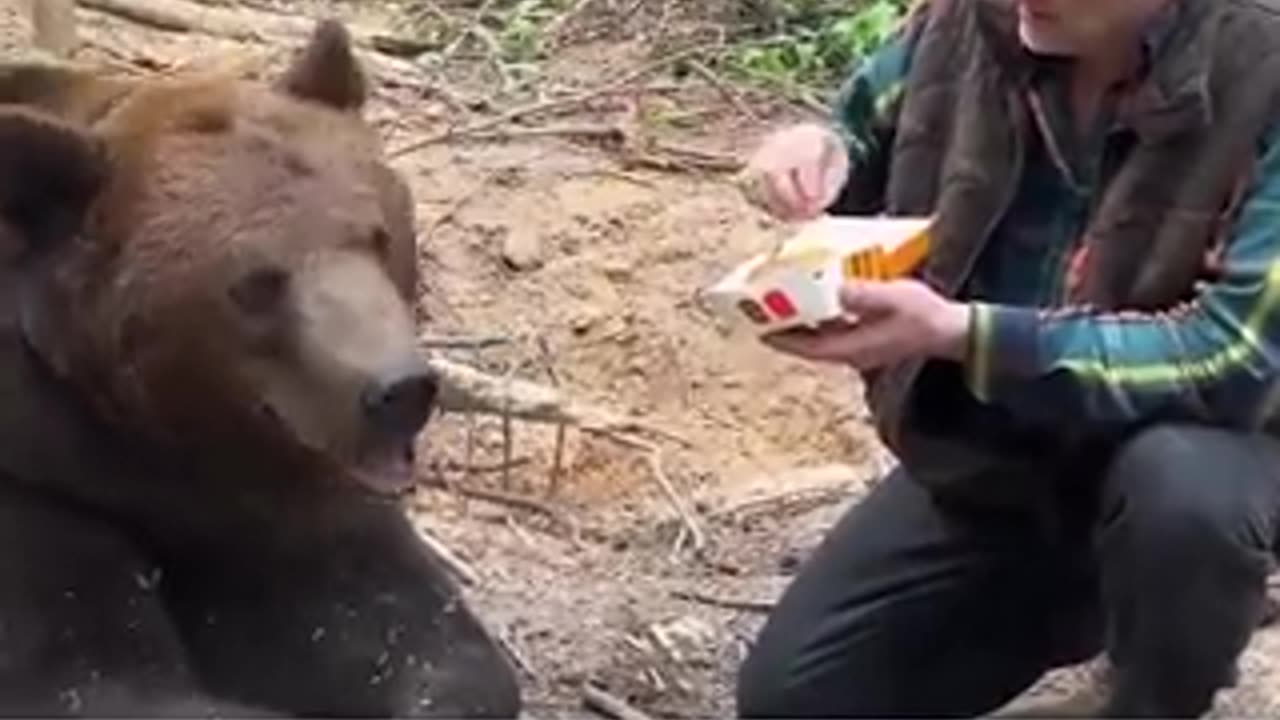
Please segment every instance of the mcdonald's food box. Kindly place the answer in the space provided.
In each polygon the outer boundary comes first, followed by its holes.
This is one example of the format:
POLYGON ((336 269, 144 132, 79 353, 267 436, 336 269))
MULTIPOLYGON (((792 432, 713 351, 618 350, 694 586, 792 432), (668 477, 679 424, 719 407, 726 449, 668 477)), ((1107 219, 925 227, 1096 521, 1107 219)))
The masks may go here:
POLYGON ((772 252, 763 253, 744 262, 702 294, 714 311, 736 327, 744 327, 758 335, 799 327, 813 327, 842 316, 838 298, 841 285, 850 280, 886 280, 906 276, 918 266, 928 253, 932 218, 875 216, 871 217, 824 216, 801 227, 798 232, 772 252))

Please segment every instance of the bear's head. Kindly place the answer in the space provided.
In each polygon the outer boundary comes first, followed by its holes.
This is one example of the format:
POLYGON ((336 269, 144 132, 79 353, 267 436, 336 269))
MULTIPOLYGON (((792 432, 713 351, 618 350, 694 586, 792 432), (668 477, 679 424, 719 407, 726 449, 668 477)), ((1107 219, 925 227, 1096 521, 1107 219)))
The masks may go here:
POLYGON ((362 118, 367 85, 342 25, 325 20, 286 71, 271 84, 210 77, 128 80, 61 68, 0 71, 0 123, 0 248, 16 279, 24 336, 46 364, 91 401, 98 415, 125 433, 224 467, 285 471, 302 458, 324 460, 346 477, 378 490, 402 489, 412 477, 412 448, 432 409, 437 384, 418 349, 412 309, 417 280, 413 207, 409 190, 385 161, 376 133, 362 118))

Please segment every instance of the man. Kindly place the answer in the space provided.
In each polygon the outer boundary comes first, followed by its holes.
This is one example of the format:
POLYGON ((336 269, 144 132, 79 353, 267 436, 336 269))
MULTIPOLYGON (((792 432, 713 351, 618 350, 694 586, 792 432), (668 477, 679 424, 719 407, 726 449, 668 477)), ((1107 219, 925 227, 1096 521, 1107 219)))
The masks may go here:
POLYGON ((741 671, 737 701, 742 716, 973 716, 995 711, 1051 669, 1108 652, 1114 686, 1099 711, 1108 716, 1198 716, 1234 678, 1236 661, 1260 618, 1280 524, 1280 443, 1272 439, 1280 372, 1280 14, 1272 0, 931 0, 915 8, 900 34, 863 66, 840 93, 836 129, 805 125, 772 135, 750 165, 765 205, 781 218, 804 219, 822 212, 936 216, 931 253, 917 278, 849 285, 841 296, 850 321, 768 338, 773 347, 801 358, 850 366, 861 372, 880 435, 902 463, 837 524, 782 598, 741 671))

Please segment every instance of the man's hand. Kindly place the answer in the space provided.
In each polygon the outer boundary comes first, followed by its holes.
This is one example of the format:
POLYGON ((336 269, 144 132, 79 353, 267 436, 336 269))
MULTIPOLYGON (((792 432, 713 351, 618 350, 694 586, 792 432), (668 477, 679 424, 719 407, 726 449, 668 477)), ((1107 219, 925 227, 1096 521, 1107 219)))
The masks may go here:
POLYGON ((847 152, 841 139, 829 128, 814 124, 803 124, 781 130, 769 136, 749 162, 740 179, 745 193, 749 199, 778 218, 787 221, 812 220, 834 202, 845 182, 849 167, 847 152))
POLYGON ((970 329, 970 311, 967 305, 946 299, 921 282, 914 280, 896 280, 885 282, 859 282, 846 285, 841 292, 841 304, 850 321, 838 321, 816 331, 804 329, 784 331, 766 336, 764 342, 777 350, 813 361, 850 365, 859 370, 873 369, 902 360, 917 357, 935 357, 964 361, 970 329))

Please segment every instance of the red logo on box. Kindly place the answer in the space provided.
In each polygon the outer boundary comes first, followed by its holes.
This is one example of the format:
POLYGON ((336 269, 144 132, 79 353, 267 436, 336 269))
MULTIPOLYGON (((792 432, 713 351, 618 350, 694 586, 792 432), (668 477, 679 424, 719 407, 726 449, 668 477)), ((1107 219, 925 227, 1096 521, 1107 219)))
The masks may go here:
POLYGON ((770 311, 781 319, 785 319, 796 315, 796 308, 788 297, 780 291, 776 290, 772 290, 764 295, 763 300, 766 306, 770 311))

